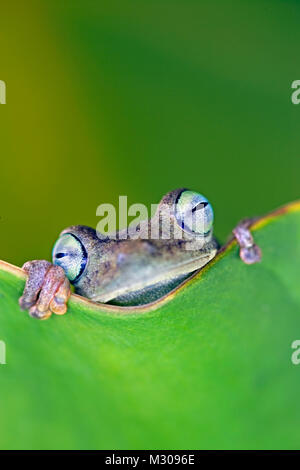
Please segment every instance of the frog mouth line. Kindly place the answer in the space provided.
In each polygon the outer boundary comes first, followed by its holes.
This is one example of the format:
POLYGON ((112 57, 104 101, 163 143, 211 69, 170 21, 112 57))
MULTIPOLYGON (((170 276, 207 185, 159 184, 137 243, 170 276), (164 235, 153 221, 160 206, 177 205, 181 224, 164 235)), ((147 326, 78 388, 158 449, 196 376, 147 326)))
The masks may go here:
MULTIPOLYGON (((144 282, 142 281, 129 288, 120 289, 92 297, 90 300, 94 302, 100 302, 105 304, 112 301, 118 297, 128 294, 131 291, 138 291, 142 289, 151 285, 155 286, 161 284, 159 283, 165 284, 175 278, 180 276, 185 277, 185 281, 195 274, 194 273, 199 271, 199 260, 203 260, 203 263, 200 269, 207 265, 215 256, 217 251, 217 247, 216 249, 197 257, 196 259, 180 263, 176 268, 171 271, 168 271, 168 275, 164 272, 162 272, 155 278, 151 281, 151 284, 145 286, 144 282), (181 269, 185 266, 185 270, 181 269)), ((137 305, 131 306, 132 308, 137 307, 142 307, 143 305, 147 305, 147 303, 142 303, 137 305)), ((167 295, 174 289, 171 289, 165 294, 167 295)), ((178 285, 181 283, 180 281, 178 285)))
MULTIPOLYGON (((168 293, 157 300, 144 305, 130 306, 121 306, 99 303, 87 299, 75 294, 72 295, 73 300, 87 309, 95 313, 118 315, 127 315, 147 313, 154 311, 158 309, 170 301, 191 283, 203 276, 214 264, 218 262, 238 244, 232 235, 228 242, 220 247, 215 257, 212 259, 200 269, 195 271, 176 287, 168 293)), ((286 214, 294 212, 300 212, 300 200, 296 200, 296 201, 286 204, 264 215, 253 218, 249 226, 252 231, 257 231, 274 220, 286 214)))

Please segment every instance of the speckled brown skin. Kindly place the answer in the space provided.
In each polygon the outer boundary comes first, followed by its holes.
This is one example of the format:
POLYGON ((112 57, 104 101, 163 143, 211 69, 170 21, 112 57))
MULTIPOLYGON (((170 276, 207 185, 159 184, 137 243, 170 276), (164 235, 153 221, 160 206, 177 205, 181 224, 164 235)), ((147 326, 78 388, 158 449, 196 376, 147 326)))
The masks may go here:
POLYGON ((189 273, 206 264, 217 253, 217 246, 215 240, 210 240, 196 255, 195 251, 187 251, 184 246, 187 243, 183 240, 115 240, 99 241, 95 231, 86 227, 76 226, 68 228, 66 233, 75 234, 88 248, 88 262, 84 273, 78 281, 74 284, 76 292, 95 301, 107 302, 130 293, 139 291, 146 287, 156 285, 162 282, 170 281, 189 273))
MULTIPOLYGON (((119 232, 120 239, 112 240, 107 237, 99 238, 94 229, 82 226, 71 226, 61 233, 70 233, 76 236, 85 247, 88 254, 88 261, 84 273, 74 285, 77 293, 96 301, 107 302, 120 297, 128 296, 128 302, 134 301, 134 293, 138 293, 139 298, 149 286, 161 287, 162 283, 167 290, 166 284, 192 272, 205 264, 214 257, 217 251, 217 244, 211 233, 207 236, 199 249, 187 250, 187 246, 197 238, 193 235, 188 235, 179 227, 172 210, 175 202, 182 189, 179 189, 168 194, 163 198, 153 219, 142 223, 138 240, 122 239, 123 231, 119 232), (167 239, 147 239, 151 225, 155 227, 170 227, 170 233, 166 234, 167 239), (170 219, 170 224, 159 223, 164 217, 170 219), (183 238, 177 239, 174 234, 174 226, 178 237, 178 230, 183 238)), ((147 298, 149 301, 149 292, 147 298)))
POLYGON ((46 319, 50 317, 52 312, 60 315, 65 313, 67 309, 66 303, 71 294, 69 282, 62 268, 53 265, 49 262, 44 260, 33 260, 25 263, 22 268, 28 275, 24 291, 22 296, 19 300, 19 304, 22 310, 29 310, 30 316, 40 319, 46 319))
MULTIPOLYGON (((167 194, 161 201, 157 211, 152 219, 141 222, 137 239, 125 239, 125 230, 117 233, 116 240, 97 233, 94 229, 84 226, 72 226, 64 230, 60 235, 67 234, 74 235, 85 248, 87 255, 87 261, 82 275, 74 282, 75 292, 97 302, 109 302, 121 305, 136 305, 150 302, 164 295, 172 289, 193 272, 205 265, 216 255, 218 246, 212 235, 212 231, 205 236, 200 237, 182 230, 175 218, 175 202, 184 189, 178 189, 167 194), (160 232, 160 238, 149 238, 148 234, 156 232, 160 232)), ((52 312, 59 314, 65 313, 67 309, 66 304, 70 294, 70 286, 63 269, 44 260, 27 262, 22 268, 29 274, 24 293, 20 300, 21 308, 28 309, 31 316, 38 318, 48 318, 52 312)))

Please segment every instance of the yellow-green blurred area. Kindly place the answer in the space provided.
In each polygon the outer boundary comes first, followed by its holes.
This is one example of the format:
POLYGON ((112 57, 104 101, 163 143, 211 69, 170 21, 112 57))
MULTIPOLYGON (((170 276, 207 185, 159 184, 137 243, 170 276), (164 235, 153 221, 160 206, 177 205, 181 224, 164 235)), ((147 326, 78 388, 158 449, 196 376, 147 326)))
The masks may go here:
POLYGON ((19 1, 1 3, 0 32, 0 78, 7 84, 7 104, 0 107, 1 162, 0 207, 0 258, 19 265, 29 259, 49 258, 52 246, 59 232, 68 225, 80 223, 96 227, 96 207, 103 202, 117 204, 119 195, 128 195, 129 203, 155 203, 169 190, 183 186, 205 193, 215 207, 215 234, 223 240, 240 218, 264 213, 299 196, 300 146, 300 107, 291 103, 291 83, 300 77, 299 45, 300 41, 300 2, 278 0, 194 1, 190 0, 88 1, 19 1))

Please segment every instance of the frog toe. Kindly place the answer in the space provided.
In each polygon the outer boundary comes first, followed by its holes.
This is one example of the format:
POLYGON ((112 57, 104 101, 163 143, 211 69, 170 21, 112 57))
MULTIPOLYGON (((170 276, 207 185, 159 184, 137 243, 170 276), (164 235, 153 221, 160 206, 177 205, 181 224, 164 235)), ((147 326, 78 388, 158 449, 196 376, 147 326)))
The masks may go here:
POLYGON ((19 300, 19 304, 22 310, 27 310, 33 306, 36 302, 41 288, 43 284, 46 274, 51 264, 50 262, 43 260, 33 260, 25 263, 22 268, 26 273, 28 275, 23 293, 19 300))
POLYGON ((20 307, 24 310, 29 310, 30 316, 40 319, 46 319, 50 317, 52 313, 61 314, 65 313, 67 309, 67 301, 70 295, 70 285, 63 269, 59 266, 54 265, 47 261, 41 260, 26 262, 23 268, 28 275, 23 295, 19 300, 20 307))
POLYGON ((238 224, 233 231, 234 236, 236 239, 240 247, 240 257, 242 261, 246 264, 254 264, 261 261, 262 257, 262 252, 259 246, 254 243, 253 235, 250 231, 250 227, 255 219, 246 219, 238 224))
POLYGON ((58 315, 62 315, 66 313, 67 309, 67 302, 71 294, 70 285, 68 279, 66 278, 61 285, 50 303, 50 310, 54 313, 58 315))

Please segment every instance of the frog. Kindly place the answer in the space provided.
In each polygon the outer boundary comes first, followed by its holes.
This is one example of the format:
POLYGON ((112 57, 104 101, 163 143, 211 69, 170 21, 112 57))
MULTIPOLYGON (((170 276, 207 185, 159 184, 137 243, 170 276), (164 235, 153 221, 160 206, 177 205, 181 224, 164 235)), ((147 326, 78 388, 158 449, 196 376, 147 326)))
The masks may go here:
MULTIPOLYGON (((214 259, 221 246, 213 234, 214 211, 208 199, 200 193, 183 187, 169 192, 161 200, 154 215, 149 219, 140 222, 134 228, 134 236, 129 236, 128 228, 121 229, 111 236, 84 225, 74 225, 63 230, 54 245, 52 253, 52 263, 46 260, 27 261, 22 268, 27 275, 24 291, 19 300, 19 304, 22 310, 28 310, 30 316, 39 319, 48 319, 52 314, 61 315, 66 314, 68 301, 71 294, 71 284, 76 293, 98 303, 108 303, 124 307, 150 304, 166 295, 214 259)), ((252 264, 261 260, 261 251, 254 242, 247 220, 240 223, 233 232, 240 247, 240 257, 246 264, 252 264)))

